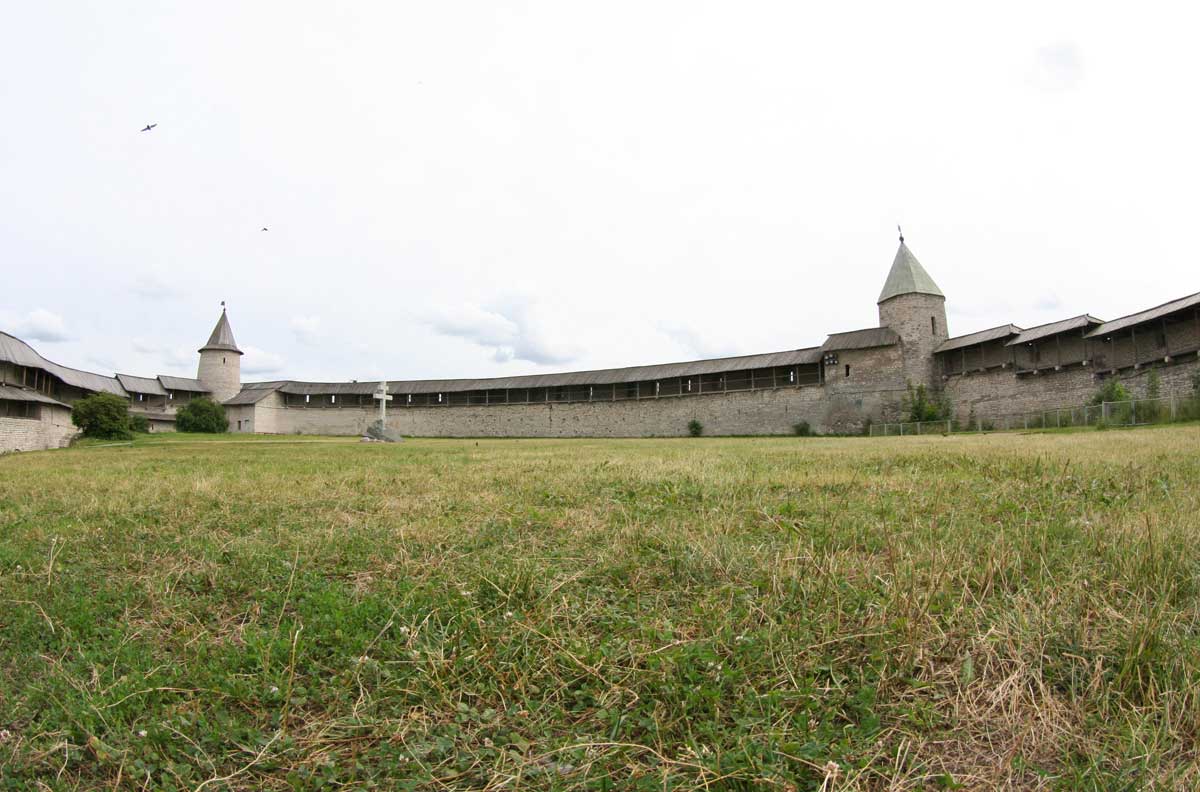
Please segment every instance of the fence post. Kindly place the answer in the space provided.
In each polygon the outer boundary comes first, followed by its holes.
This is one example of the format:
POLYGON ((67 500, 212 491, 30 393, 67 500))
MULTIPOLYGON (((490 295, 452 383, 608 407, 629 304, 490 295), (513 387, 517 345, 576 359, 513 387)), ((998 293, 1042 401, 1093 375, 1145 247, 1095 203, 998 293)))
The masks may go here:
POLYGON ((1176 401, 1174 391, 1169 396, 1169 411, 1170 421, 1174 422, 1176 419, 1176 401))

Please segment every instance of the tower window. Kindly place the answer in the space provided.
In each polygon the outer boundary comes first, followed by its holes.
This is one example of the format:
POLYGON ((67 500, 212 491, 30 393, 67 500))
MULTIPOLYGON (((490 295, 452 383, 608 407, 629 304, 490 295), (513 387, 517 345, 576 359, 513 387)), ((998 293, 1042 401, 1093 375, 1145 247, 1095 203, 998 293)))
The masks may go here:
POLYGON ((936 318, 931 315, 931 333, 936 336, 937 333, 936 318))
POLYGON ((846 364, 844 370, 844 376, 849 379, 850 375, 851 368, 849 364, 846 364))
POLYGON ((227 364, 226 363, 226 357, 223 356, 222 361, 223 365, 227 364))

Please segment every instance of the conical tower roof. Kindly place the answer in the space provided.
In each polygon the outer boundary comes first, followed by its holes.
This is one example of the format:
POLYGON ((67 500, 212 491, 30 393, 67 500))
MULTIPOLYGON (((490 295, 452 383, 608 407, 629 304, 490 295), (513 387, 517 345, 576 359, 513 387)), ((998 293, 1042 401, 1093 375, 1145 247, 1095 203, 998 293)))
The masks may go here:
POLYGON ((229 351, 240 355, 244 354, 237 347, 227 316, 224 306, 222 306, 222 313, 207 343, 198 351, 215 350, 229 351))
POLYGON ((900 295, 912 293, 922 293, 945 297, 943 293, 909 249, 901 236, 900 244, 882 291, 877 301, 879 303, 900 295))

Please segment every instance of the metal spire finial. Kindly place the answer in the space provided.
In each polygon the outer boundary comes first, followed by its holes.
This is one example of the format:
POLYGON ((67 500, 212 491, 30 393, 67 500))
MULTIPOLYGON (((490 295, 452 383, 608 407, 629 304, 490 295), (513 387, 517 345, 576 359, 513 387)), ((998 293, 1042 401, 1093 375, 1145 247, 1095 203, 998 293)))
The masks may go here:
POLYGON ((899 234, 899 241, 904 244, 904 238, 902 230, 900 225, 898 223, 897 227, 899 234))

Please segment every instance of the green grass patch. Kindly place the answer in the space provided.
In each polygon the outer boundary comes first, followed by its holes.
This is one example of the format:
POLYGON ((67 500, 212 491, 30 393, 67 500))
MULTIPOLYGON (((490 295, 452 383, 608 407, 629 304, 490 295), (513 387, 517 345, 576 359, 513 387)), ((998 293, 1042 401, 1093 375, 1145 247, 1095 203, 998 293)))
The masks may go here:
POLYGON ((393 445, 314 437, 149 435, 121 446, 90 446, 0 458, 0 789, 582 789, 1189 789, 1200 785, 1196 748, 1200 715, 1200 493, 1200 428, 1187 426, 1127 431, 875 439, 419 440, 393 445))

